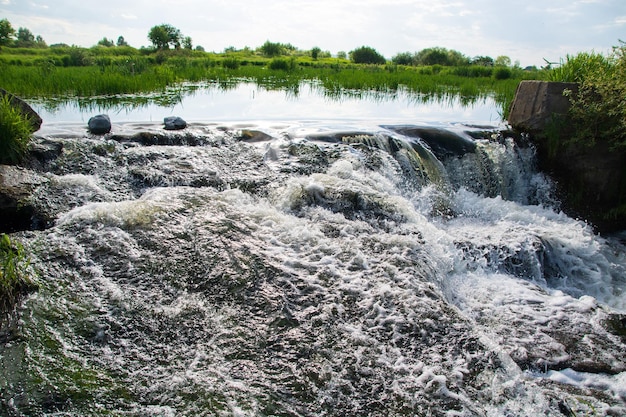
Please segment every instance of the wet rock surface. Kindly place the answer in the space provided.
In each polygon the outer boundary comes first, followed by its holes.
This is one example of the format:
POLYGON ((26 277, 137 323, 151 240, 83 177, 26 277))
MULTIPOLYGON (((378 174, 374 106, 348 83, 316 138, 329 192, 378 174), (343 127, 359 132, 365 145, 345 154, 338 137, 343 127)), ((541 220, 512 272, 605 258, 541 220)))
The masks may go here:
POLYGON ((23 230, 39 229, 44 226, 45 222, 37 212, 32 200, 34 191, 48 182, 47 178, 33 171, 20 167, 4 165, 0 165, 0 232, 13 232, 23 230))

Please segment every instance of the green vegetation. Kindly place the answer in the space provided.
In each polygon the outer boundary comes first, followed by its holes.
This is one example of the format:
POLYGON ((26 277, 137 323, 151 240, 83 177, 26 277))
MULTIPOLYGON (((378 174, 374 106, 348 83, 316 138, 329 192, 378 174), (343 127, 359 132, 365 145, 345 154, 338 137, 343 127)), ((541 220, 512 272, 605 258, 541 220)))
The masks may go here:
POLYGON ((29 146, 32 132, 32 125, 30 120, 24 115, 20 109, 12 104, 9 95, 3 95, 0 99, 0 163, 7 164, 5 163, 14 164, 19 162, 27 151, 29 146))
POLYGON ((79 101, 131 94, 156 97, 159 93, 166 97, 172 89, 184 90, 192 84, 207 83, 230 88, 240 82, 254 82, 267 89, 283 89, 297 93, 302 82, 324 89, 323 93, 331 97, 393 93, 402 90, 414 94, 417 100, 446 100, 455 96, 467 103, 489 96, 501 104, 505 116, 520 79, 542 79, 548 72, 539 70, 525 71, 517 65, 511 66, 509 57, 481 57, 469 58, 457 51, 436 47, 413 53, 401 53, 388 61, 372 47, 362 46, 347 53, 340 50, 335 57, 317 46, 309 50, 301 50, 290 44, 267 41, 257 49, 228 47, 222 53, 206 52, 199 46, 192 48, 191 38, 183 36, 180 30, 166 23, 152 27, 146 36, 153 46, 137 49, 130 46, 121 35, 115 44, 112 39, 102 38, 95 47, 84 48, 62 44, 47 46, 42 38, 34 38, 28 29, 21 28, 15 41, 15 32, 5 18, 5 29, 4 44, 9 47, 0 50, 0 86, 25 98, 39 98, 51 103, 70 100, 79 101))
POLYGON ((580 53, 575 56, 567 56, 565 61, 557 68, 553 69, 550 74, 550 80, 578 83, 579 87, 577 92, 569 92, 572 105, 570 112, 572 123, 572 142, 590 145, 600 142, 608 143, 615 150, 626 151, 626 93, 626 43, 620 41, 620 45, 613 48, 612 54, 605 56, 595 53, 580 53))
POLYGON ((17 304, 24 296, 28 292, 36 288, 36 286, 28 271, 29 261, 25 255, 23 246, 18 242, 13 242, 7 234, 0 234, 0 329, 4 325, 8 326, 17 304))
MULTIPOLYGON (((175 49, 179 49, 181 46, 181 42, 185 39, 181 33, 180 30, 168 24, 161 24, 151 28, 148 34, 148 37, 156 49, 168 49, 170 45, 175 49)), ((189 38, 189 46, 191 43, 191 38, 189 38)), ((187 49, 191 49, 190 45, 187 49)))
POLYGON ((363 64, 385 64, 386 60, 383 56, 374 49, 365 45, 350 52, 351 59, 354 63, 363 64))

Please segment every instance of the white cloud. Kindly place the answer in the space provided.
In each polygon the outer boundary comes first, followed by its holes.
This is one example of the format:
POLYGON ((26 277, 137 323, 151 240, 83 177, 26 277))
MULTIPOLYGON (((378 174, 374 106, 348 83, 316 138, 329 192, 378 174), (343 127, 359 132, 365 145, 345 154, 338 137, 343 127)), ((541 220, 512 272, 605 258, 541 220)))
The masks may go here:
POLYGON ((349 51, 362 45, 372 46, 388 58, 400 52, 415 51, 428 47, 439 46, 457 50, 466 55, 506 55, 524 65, 543 65, 543 57, 556 61, 566 53, 574 53, 583 50, 608 50, 621 37, 626 20, 622 0, 530 0, 506 2, 498 0, 304 0, 297 2, 282 0, 119 0, 108 0, 104 3, 69 0, 55 0, 54 6, 46 10, 36 6, 45 6, 48 0, 0 0, 0 16, 5 17, 16 27, 26 27, 43 37, 49 44, 62 42, 90 47, 103 37, 114 38, 121 35, 132 45, 138 47, 148 44, 147 33, 152 26, 163 23, 171 24, 193 39, 194 45, 202 45, 208 50, 220 51, 229 46, 239 48, 260 46, 267 40, 290 43, 304 50, 316 46, 332 52, 349 51))

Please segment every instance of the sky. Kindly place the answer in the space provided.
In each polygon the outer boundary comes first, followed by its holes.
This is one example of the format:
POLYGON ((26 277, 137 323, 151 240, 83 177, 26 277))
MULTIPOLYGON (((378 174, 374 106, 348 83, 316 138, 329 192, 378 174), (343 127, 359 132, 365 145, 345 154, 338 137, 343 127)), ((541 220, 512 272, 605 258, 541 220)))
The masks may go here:
POLYGON ((401 52, 415 52, 432 47, 441 47, 458 51, 467 56, 506 56, 522 66, 545 66, 547 61, 556 63, 579 52, 594 52, 606 54, 622 40, 626 40, 626 0, 299 0, 4 0, 0 0, 0 19, 8 19, 14 29, 25 27, 35 35, 41 35, 48 45, 59 43, 89 47, 105 37, 116 41, 120 35, 133 47, 150 46, 147 35, 151 27, 165 23, 178 28, 184 36, 191 36, 194 47, 199 45, 208 51, 222 52, 227 47, 243 48, 247 46, 255 49, 267 41, 288 43, 302 50, 318 47, 335 55, 339 51, 348 52, 361 46, 370 46, 389 59, 401 52))

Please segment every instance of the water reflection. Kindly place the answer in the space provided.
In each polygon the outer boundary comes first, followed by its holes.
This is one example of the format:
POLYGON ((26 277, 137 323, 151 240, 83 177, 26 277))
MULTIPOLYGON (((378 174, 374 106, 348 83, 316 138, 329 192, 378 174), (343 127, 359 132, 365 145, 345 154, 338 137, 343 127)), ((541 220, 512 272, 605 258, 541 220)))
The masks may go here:
POLYGON ((167 116, 178 115, 190 121, 223 120, 247 120, 370 119, 442 121, 461 121, 500 122, 502 118, 502 106, 491 96, 486 94, 464 95, 449 92, 427 93, 417 93, 403 88, 368 90, 352 89, 325 85, 318 81, 294 81, 273 77, 257 82, 241 79, 218 80, 210 83, 186 83, 148 94, 87 97, 60 97, 33 101, 32 105, 46 123, 87 121, 95 113, 107 113, 116 121, 158 121, 167 116))

